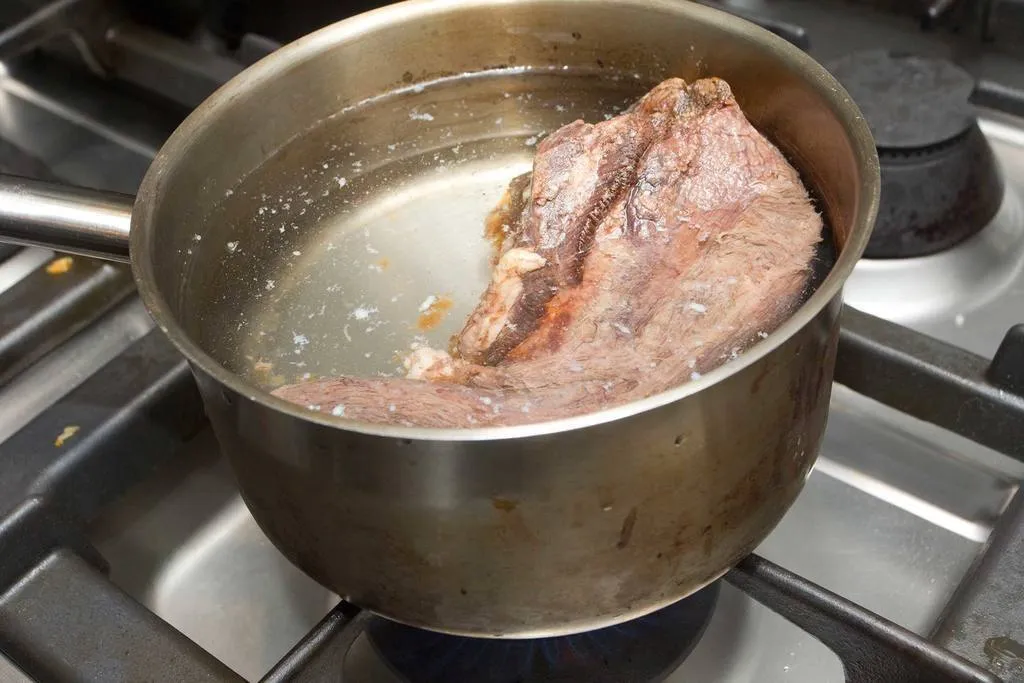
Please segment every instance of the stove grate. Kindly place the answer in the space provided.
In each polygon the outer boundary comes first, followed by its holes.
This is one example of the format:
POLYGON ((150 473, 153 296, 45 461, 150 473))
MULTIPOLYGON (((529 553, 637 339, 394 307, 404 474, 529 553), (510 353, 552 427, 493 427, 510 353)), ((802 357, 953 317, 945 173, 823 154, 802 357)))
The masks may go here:
MULTIPOLYGON (((154 670, 166 672, 170 680, 241 681, 238 676, 103 578, 104 563, 82 534, 85 524, 112 498, 147 476, 204 426, 201 405, 186 364, 159 331, 151 332, 0 446, 0 461, 20 463, 0 485, 0 649, 27 673, 41 680, 109 681, 111 659, 133 680, 150 679, 154 670), (81 425, 86 434, 103 435, 53 448, 53 436, 69 424, 81 425), (97 652, 128 653, 117 658, 96 657, 97 652)), ((987 362, 975 355, 898 326, 849 310, 844 313, 838 360, 838 380, 863 393, 927 420, 947 420, 949 405, 976 405, 979 416, 946 422, 947 427, 990 445, 1019 445, 1005 452, 1024 460, 1024 399, 985 382, 987 362), (898 385, 919 381, 918 394, 898 385), (974 419, 1000 431, 977 430, 974 419)), ((849 683, 950 681, 954 683, 995 683, 998 679, 949 651, 757 556, 750 556, 727 576, 727 580, 822 641, 842 659, 849 683)), ((1006 591, 1024 593, 1024 578, 1012 568, 1024 561, 1022 510, 1006 515, 982 564, 982 579, 962 596, 943 623, 942 634, 962 634, 962 625, 982 613, 993 623, 1010 624, 1015 603, 1005 599, 1006 591)), ((374 617, 342 602, 265 677, 268 683, 324 680, 323 672, 340 672, 339 662, 374 617)), ((1011 333, 1005 343, 1005 357, 1019 360, 1024 337, 1011 333)), ((989 648, 1012 652, 1012 647, 1000 640, 989 648)))

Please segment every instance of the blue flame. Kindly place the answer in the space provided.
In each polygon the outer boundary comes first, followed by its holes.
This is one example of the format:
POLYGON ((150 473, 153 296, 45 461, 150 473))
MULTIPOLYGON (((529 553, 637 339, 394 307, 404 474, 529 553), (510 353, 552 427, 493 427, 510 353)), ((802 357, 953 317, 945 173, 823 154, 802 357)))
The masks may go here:
POLYGON ((568 674, 585 683, 625 683, 657 681, 678 665, 700 637, 713 609, 718 590, 715 585, 687 599, 635 620, 593 631, 573 635, 526 640, 501 640, 460 637, 418 629, 383 620, 375 620, 369 628, 370 638, 382 656, 406 683, 529 683, 548 680, 556 673, 563 682, 568 674))

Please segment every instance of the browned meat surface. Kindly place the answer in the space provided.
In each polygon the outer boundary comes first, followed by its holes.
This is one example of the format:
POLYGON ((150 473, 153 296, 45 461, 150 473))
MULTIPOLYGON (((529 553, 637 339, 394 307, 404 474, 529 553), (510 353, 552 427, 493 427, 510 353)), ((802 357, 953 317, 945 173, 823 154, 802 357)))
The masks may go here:
POLYGON ((593 411, 648 396, 682 384, 733 358, 780 324, 800 301, 822 225, 797 174, 778 151, 748 123, 724 81, 706 78, 689 85, 675 78, 658 85, 625 114, 598 124, 573 123, 550 135, 538 148, 532 175, 515 179, 487 226, 499 249, 491 284, 452 347, 453 354, 427 349, 414 352, 407 361, 408 378, 336 378, 282 387, 274 393, 292 401, 359 420, 439 427, 466 427, 543 421, 593 411))

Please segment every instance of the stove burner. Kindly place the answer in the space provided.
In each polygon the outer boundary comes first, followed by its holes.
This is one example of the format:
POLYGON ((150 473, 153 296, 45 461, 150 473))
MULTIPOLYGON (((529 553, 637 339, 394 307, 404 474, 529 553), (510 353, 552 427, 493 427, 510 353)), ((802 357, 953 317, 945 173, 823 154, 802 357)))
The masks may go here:
POLYGON ((965 133, 976 121, 968 101, 975 81, 970 75, 951 62, 880 50, 852 53, 829 64, 828 68, 849 92, 864 114, 879 148, 914 151, 946 142, 965 133))
POLYGON ((949 249, 984 228, 997 212, 1003 198, 1003 185, 992 153, 984 137, 968 100, 974 88, 973 77, 949 61, 883 51, 853 53, 828 65, 831 71, 842 82, 863 113, 874 136, 881 164, 882 190, 878 221, 865 254, 868 258, 903 258, 926 255, 949 249))
POLYGON ((576 635, 526 640, 504 640, 471 638, 435 633, 376 618, 367 629, 371 641, 384 661, 388 663, 404 683, 655 683, 663 680, 678 667, 699 641, 712 614, 719 592, 719 584, 715 583, 693 595, 658 611, 625 623, 576 635))

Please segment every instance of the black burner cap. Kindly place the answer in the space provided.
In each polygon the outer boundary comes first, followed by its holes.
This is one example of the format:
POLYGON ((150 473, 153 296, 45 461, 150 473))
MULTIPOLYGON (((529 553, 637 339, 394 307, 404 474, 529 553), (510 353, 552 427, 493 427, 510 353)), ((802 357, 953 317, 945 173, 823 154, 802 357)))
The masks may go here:
POLYGON ((984 228, 995 217, 1003 198, 1003 186, 995 158, 979 126, 969 100, 975 84, 971 76, 950 61, 878 50, 851 54, 827 65, 861 110, 875 138, 881 169, 881 198, 877 222, 864 255, 869 258, 903 258, 924 256, 952 248, 984 228))
POLYGON ((863 113, 880 149, 918 149, 943 143, 965 133, 976 121, 968 100, 974 88, 974 79, 965 71, 949 61, 881 50, 854 53, 828 64, 829 69, 848 91, 863 113))

